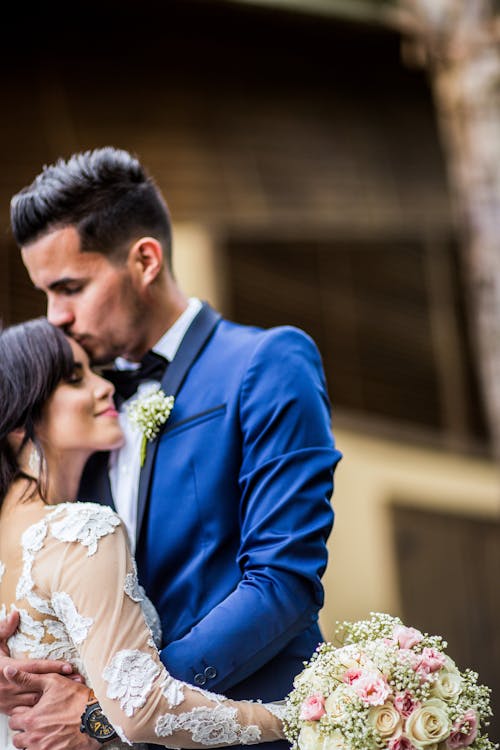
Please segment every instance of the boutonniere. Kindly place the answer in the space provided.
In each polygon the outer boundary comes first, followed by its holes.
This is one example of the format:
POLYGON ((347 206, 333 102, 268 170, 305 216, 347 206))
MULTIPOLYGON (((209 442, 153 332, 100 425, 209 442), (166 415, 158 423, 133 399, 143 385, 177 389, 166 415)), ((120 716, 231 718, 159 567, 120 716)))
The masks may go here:
POLYGON ((144 464, 146 454, 147 442, 153 440, 159 432, 161 427, 167 420, 174 406, 174 396, 167 396, 161 389, 159 385, 152 385, 150 388, 144 389, 134 401, 126 406, 127 413, 131 422, 136 425, 142 433, 140 461, 141 468, 144 464))

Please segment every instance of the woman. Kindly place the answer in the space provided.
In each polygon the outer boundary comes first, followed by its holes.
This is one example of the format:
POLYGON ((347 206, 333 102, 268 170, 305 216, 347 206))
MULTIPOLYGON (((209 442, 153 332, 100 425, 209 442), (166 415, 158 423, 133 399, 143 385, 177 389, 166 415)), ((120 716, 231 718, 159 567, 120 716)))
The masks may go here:
MULTIPOLYGON (((3 618, 13 607, 20 612, 20 627, 9 643, 12 657, 66 659, 84 676, 119 737, 113 748, 143 742, 182 748, 244 744, 284 738, 277 706, 231 701, 173 679, 161 663, 150 626, 142 613, 146 610, 124 529, 117 515, 110 508, 91 503, 75 503, 81 472, 91 452, 119 448, 123 439, 112 400, 113 386, 91 371, 86 354, 80 346, 42 318, 7 329, 0 336, 0 598, 3 618)), ((4 747, 14 747, 3 716, 4 747)))

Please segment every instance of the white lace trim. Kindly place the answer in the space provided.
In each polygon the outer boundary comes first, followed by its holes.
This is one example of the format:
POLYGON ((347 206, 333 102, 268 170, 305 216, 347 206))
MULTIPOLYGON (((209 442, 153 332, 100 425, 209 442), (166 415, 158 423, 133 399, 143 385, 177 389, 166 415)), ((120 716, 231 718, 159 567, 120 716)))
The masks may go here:
POLYGON ((116 527, 120 525, 120 520, 114 511, 107 506, 101 506, 94 503, 61 503, 53 511, 48 514, 48 518, 51 523, 51 533, 57 539, 64 542, 78 542, 88 548, 87 556, 93 556, 97 550, 98 541, 103 537, 114 532, 116 527), (62 520, 53 520, 59 518, 63 516, 62 520))
POLYGON ((157 649, 161 648, 162 640, 162 629, 160 619, 156 609, 146 594, 145 590, 139 583, 136 562, 132 559, 133 570, 126 575, 124 585, 124 592, 133 602, 140 603, 146 623, 151 633, 151 639, 147 642, 151 647, 157 649))
POLYGON ((137 571, 137 567, 134 559, 133 562, 133 568, 132 572, 128 573, 126 576, 124 584, 124 590, 126 595, 135 602, 139 602, 143 601, 144 595, 144 590, 139 585, 137 571))
POLYGON ((263 703, 262 705, 274 716, 282 721, 286 716, 287 709, 285 700, 281 701, 277 701, 269 703, 263 703))
POLYGON ((133 743, 127 738, 122 727, 116 724, 113 724, 115 730, 118 736, 123 743, 132 746, 133 743))
POLYGON ((89 630, 93 624, 93 618, 88 618, 81 615, 78 611, 71 597, 66 592, 55 592, 52 596, 51 601, 54 611, 58 619, 63 623, 65 628, 73 643, 80 645, 87 638, 89 630))
POLYGON ((23 569, 16 588, 16 599, 19 600, 25 599, 33 608, 43 614, 54 615, 53 611, 49 603, 33 591, 34 587, 34 582, 32 576, 32 568, 36 554, 43 546, 47 533, 48 529, 46 521, 42 520, 26 529, 21 538, 22 548, 23 569))
POLYGON ((228 700, 227 696, 220 694, 214 693, 197 686, 189 684, 190 690, 197 692, 202 695, 206 698, 211 701, 223 702, 228 700))
POLYGON ((168 737, 177 731, 186 731, 190 733, 194 742, 208 746, 242 744, 252 744, 258 742, 261 736, 260 730, 257 726, 251 725, 242 728, 237 719, 237 709, 218 705, 214 708, 204 707, 197 707, 188 712, 177 715, 171 714, 165 714, 157 720, 155 730, 158 737, 168 737))
POLYGON ((140 604, 145 621, 151 633, 151 638, 149 642, 149 645, 156 650, 161 649, 162 639, 162 632, 161 621, 157 611, 151 601, 146 595, 143 588, 139 588, 145 593, 140 604))
POLYGON ((152 689, 153 682, 161 670, 150 655, 138 650, 123 650, 116 653, 110 663, 104 671, 103 677, 108 683, 107 696, 112 699, 118 699, 123 710, 128 717, 132 717, 136 710, 144 705, 152 689))
POLYGON ((167 674, 161 686, 163 696, 167 699, 169 709, 179 706, 185 699, 184 691, 185 683, 178 680, 167 674))

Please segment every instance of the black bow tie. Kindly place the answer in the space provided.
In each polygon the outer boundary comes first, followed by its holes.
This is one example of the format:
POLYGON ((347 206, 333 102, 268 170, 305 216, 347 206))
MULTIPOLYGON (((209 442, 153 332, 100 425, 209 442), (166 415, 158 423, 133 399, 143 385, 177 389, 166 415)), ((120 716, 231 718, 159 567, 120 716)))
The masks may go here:
POLYGON ((116 393, 124 400, 130 398, 136 391, 140 383, 149 380, 154 380, 161 381, 164 373, 169 363, 164 357, 150 350, 143 357, 138 368, 129 370, 109 369, 102 370, 102 375, 114 384, 116 393))

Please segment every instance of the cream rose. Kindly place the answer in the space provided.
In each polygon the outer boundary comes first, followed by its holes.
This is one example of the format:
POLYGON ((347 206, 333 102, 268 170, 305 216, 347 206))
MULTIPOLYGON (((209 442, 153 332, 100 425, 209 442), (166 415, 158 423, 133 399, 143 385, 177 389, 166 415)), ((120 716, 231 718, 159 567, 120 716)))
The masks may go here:
POLYGON ((324 737, 322 750, 348 750, 348 746, 340 730, 336 730, 331 734, 327 735, 324 737))
POLYGON ((368 721, 371 726, 384 740, 400 732, 402 728, 402 718, 400 714, 396 709, 392 703, 388 702, 383 705, 371 708, 368 715, 368 721))
POLYGON ((414 711, 407 719, 405 729, 405 733, 414 745, 420 748, 429 748, 448 737, 451 729, 451 724, 446 711, 446 704, 440 699, 432 698, 427 701, 419 708, 414 711))
POLYGON ((352 692, 347 685, 339 685, 335 691, 329 695, 324 704, 325 710, 327 714, 335 718, 339 717, 343 714, 350 703, 352 702, 353 696, 352 692))
POLYGON ((431 694, 436 697, 448 702, 453 701, 460 695, 462 688, 462 678, 456 671, 448 671, 447 669, 443 669, 437 673, 437 678, 432 687, 431 694))
POLYGON ((328 678, 322 678, 315 673, 315 669, 311 666, 305 668, 302 672, 297 675, 294 680, 294 687, 298 688, 305 684, 311 691, 324 693, 327 692, 328 686, 328 678))
POLYGON ((322 750, 323 739, 318 730, 316 725, 305 725, 300 731, 297 742, 300 750, 322 750))

